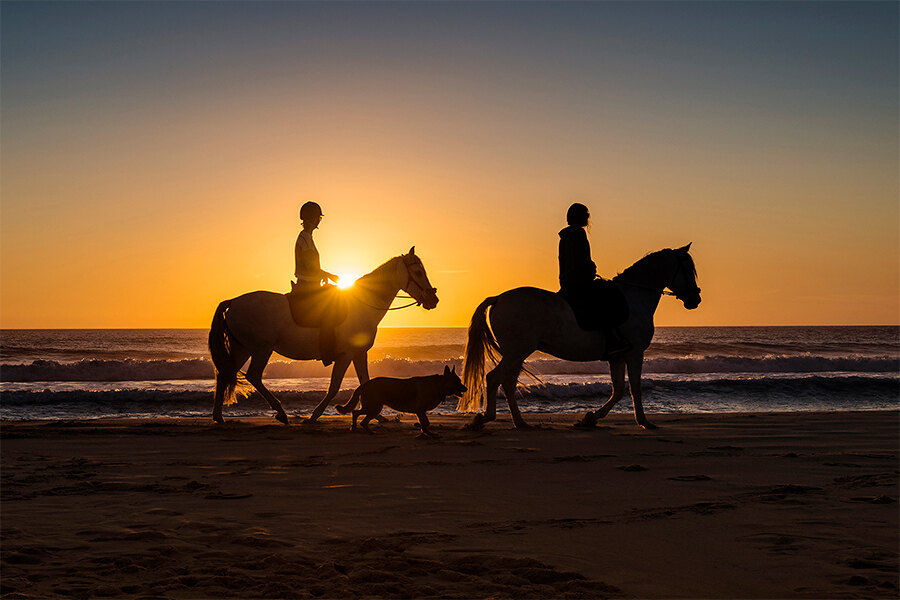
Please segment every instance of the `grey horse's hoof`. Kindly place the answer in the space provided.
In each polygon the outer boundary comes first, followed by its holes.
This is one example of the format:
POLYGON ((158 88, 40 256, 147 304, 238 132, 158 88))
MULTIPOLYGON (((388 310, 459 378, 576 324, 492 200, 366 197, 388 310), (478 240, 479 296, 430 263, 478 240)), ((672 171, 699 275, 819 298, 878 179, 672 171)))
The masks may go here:
POLYGON ((638 425, 647 430, 653 430, 658 429, 660 428, 656 425, 648 421, 642 421, 644 422, 639 422, 638 425))
POLYGON ((584 429, 588 429, 596 427, 598 420, 595 414, 591 412, 587 412, 580 420, 573 424, 573 427, 584 429))
POLYGON ((275 415, 275 419, 280 422, 286 425, 289 425, 289 420, 286 414, 282 413, 280 413, 275 415))

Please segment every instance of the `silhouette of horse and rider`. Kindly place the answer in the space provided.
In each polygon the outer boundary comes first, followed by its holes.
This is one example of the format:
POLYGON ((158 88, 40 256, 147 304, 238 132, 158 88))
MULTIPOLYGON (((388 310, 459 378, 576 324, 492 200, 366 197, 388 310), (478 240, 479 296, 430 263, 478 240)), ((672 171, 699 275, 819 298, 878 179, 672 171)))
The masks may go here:
MULTIPOLYGON (((516 288, 488 298, 476 308, 468 329, 463 380, 468 390, 459 401, 458 410, 476 413, 468 427, 478 429, 496 418, 496 395, 502 384, 515 427, 529 427, 520 414, 515 396, 519 374, 524 371, 536 377, 523 363, 535 350, 566 360, 609 362, 613 394, 599 410, 588 413, 575 425, 593 427, 624 396, 627 369, 636 422, 646 428, 654 427, 644 415, 640 382, 643 357, 654 333, 653 316, 663 293, 675 295, 689 311, 701 303, 690 245, 650 253, 609 281, 598 277, 585 229, 591 225, 588 207, 576 202, 567 211, 567 227, 559 232, 559 293, 531 287, 516 288), (485 375, 485 357, 490 357, 496 366, 485 375)), ((213 420, 223 424, 223 405, 235 402, 235 394, 254 387, 275 411, 278 422, 289 423, 280 401, 262 383, 262 372, 273 352, 295 360, 321 360, 326 367, 333 364, 329 389, 306 422, 314 423, 335 397, 351 361, 361 384, 369 380, 367 352, 373 346, 378 325, 401 290, 427 310, 435 308, 439 300, 414 247, 359 278, 349 290, 340 290, 334 285, 340 277, 323 269, 313 236, 323 217, 321 206, 309 201, 300 208, 302 228, 295 244, 295 277, 288 294, 254 291, 220 303, 215 311, 209 336, 209 347, 216 374, 213 420), (249 359, 245 375, 240 370, 249 359)))

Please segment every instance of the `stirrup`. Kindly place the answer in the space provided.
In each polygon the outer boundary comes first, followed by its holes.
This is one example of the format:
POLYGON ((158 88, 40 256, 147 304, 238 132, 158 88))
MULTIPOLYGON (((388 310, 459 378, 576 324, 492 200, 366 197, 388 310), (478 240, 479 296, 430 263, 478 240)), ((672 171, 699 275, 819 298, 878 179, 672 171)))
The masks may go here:
POLYGON ((609 359, 625 353, 631 350, 633 347, 629 342, 625 341, 621 346, 610 350, 605 351, 601 360, 608 361, 609 359))

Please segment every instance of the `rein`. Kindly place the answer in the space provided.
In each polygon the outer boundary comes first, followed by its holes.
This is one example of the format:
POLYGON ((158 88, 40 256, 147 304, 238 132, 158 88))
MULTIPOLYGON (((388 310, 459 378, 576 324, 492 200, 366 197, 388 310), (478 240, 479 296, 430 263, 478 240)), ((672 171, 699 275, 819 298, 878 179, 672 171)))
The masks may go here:
POLYGON ((409 295, 401 295, 397 294, 391 301, 391 303, 396 299, 411 299, 414 301, 406 305, 395 307, 379 307, 369 303, 362 299, 363 298, 356 297, 356 300, 365 305, 371 308, 378 310, 399 310, 411 307, 416 305, 420 303, 419 301, 415 300, 415 298, 409 295))
POLYGON ((626 285, 638 288, 645 289, 659 293, 662 295, 673 296, 677 295, 675 293, 664 288, 660 289, 650 286, 636 283, 624 281, 616 281, 615 283, 626 285))
MULTIPOLYGON (((415 301, 406 305, 401 306, 397 307, 378 307, 368 303, 360 299, 356 299, 361 303, 377 310, 399 310, 415 306, 420 302, 415 301)), ((394 298, 403 298, 405 297, 397 296, 394 298)))
MULTIPOLYGON (((422 301, 409 294, 405 295, 400 295, 398 292, 391 301, 391 303, 396 299, 410 299, 414 301, 403 306, 393 307, 379 307, 369 303, 360 298, 356 298, 359 302, 371 308, 378 310, 384 310, 389 311, 396 310, 400 310, 414 306, 420 305, 422 301)), ((434 291, 434 288, 426 288, 423 286, 409 275, 409 266, 404 257, 404 264, 407 269, 407 276, 409 281, 414 283, 422 289, 422 291, 434 291)))
MULTIPOLYGON (((647 289, 661 294, 662 295, 673 296, 677 298, 679 297, 677 292, 666 290, 664 285, 661 289, 649 286, 626 281, 619 281, 616 283, 619 283, 643 289, 647 289)), ((680 259, 675 273, 672 278, 674 280, 680 272, 683 267, 685 261, 680 259)), ((695 286, 695 289, 690 291, 696 291, 698 294, 701 290, 695 286)))

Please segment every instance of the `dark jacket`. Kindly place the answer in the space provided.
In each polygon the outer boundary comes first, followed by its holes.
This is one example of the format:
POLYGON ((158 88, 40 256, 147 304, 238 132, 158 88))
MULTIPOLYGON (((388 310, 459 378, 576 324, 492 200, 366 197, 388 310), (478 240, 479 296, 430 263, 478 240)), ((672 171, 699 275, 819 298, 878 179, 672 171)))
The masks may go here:
POLYGON ((588 285, 596 278, 597 270, 595 264, 592 260, 590 246, 584 228, 579 226, 569 226, 559 232, 560 241, 559 246, 559 278, 561 290, 566 291, 567 289, 578 288, 588 285))

